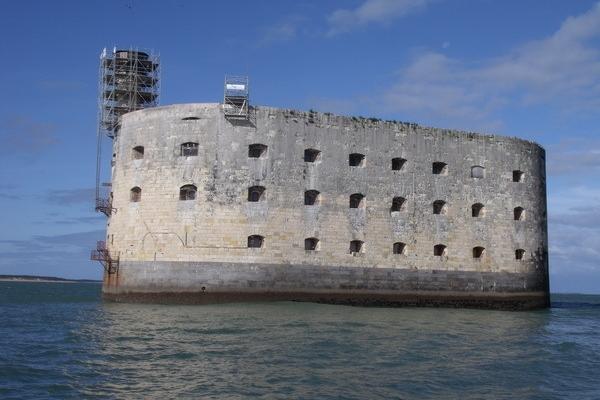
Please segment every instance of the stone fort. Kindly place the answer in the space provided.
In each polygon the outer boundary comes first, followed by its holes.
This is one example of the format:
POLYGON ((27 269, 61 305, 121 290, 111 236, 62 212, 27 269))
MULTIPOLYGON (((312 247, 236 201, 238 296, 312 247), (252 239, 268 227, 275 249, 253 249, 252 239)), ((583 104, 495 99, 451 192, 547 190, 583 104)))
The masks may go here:
POLYGON ((538 144, 520 139, 424 127, 414 124, 263 107, 248 107, 249 118, 228 118, 226 104, 202 103, 147 108, 121 114, 113 139, 111 198, 105 252, 118 256, 118 263, 105 270, 103 293, 108 300, 195 303, 258 300, 291 300, 363 305, 422 305, 520 309, 547 307, 549 303, 545 163, 545 152, 538 144))

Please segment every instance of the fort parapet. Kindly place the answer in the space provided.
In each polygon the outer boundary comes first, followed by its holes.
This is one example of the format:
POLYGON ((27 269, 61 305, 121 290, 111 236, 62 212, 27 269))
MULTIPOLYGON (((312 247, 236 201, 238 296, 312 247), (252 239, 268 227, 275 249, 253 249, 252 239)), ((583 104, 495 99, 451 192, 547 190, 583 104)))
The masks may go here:
POLYGON ((522 139, 429 128, 411 124, 262 107, 252 108, 250 120, 227 120, 220 104, 183 104, 145 109, 124 114, 114 140, 112 180, 112 211, 107 229, 107 250, 119 256, 118 269, 104 275, 103 295, 109 300, 199 303, 245 300, 290 300, 369 305, 429 305, 516 309, 542 308, 549 305, 545 163, 545 152, 539 145, 522 139))

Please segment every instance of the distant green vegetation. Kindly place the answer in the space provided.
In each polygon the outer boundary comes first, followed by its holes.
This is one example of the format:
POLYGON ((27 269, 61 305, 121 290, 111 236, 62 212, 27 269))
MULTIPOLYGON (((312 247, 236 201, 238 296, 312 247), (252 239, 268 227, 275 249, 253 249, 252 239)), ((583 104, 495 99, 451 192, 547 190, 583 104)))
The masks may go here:
POLYGON ((0 275, 0 280, 7 281, 5 280, 16 281, 33 281, 31 282, 40 281, 65 282, 101 282, 97 280, 81 279, 70 279, 55 277, 42 276, 22 275, 0 275))

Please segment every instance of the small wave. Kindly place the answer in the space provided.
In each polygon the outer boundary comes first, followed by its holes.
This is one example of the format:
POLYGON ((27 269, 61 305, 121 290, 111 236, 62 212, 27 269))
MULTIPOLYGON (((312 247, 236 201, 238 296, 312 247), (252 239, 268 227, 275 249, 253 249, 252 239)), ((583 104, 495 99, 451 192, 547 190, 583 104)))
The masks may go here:
POLYGON ((580 302, 564 302, 559 301, 555 302, 552 302, 551 305, 552 308, 576 309, 582 309, 591 308, 596 309, 600 308, 600 303, 580 302))

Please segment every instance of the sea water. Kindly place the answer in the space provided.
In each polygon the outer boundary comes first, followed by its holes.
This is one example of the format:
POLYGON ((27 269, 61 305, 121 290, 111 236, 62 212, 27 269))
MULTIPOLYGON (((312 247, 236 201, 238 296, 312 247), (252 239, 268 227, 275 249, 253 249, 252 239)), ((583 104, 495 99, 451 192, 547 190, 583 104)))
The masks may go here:
POLYGON ((600 296, 554 295, 550 310, 520 312, 431 308, 369 308, 287 302, 198 306, 176 306, 104 303, 100 297, 100 284, 0 282, 0 398, 178 398, 229 399, 248 398, 283 399, 600 399, 600 296))

